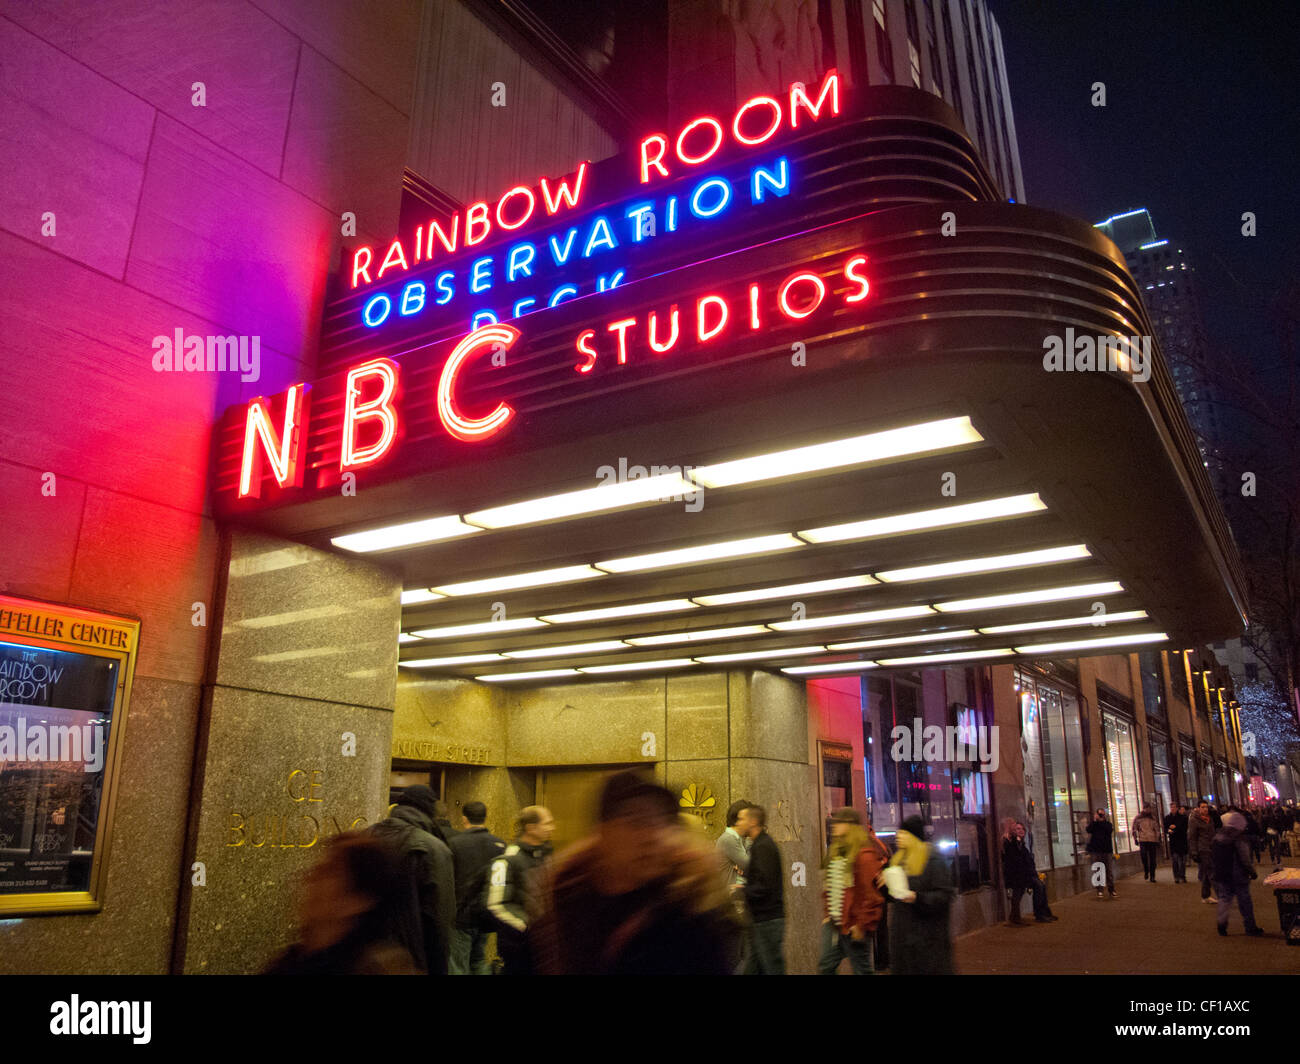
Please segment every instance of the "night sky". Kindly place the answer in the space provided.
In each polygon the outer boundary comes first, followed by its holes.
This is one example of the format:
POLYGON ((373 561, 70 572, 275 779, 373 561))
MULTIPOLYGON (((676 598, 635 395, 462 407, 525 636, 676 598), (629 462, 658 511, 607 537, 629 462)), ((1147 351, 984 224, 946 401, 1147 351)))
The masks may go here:
MULTIPOLYGON (((1278 326, 1264 309, 1298 278, 1296 174, 1300 151, 1300 5, 1289 0, 1269 4, 1194 2, 1066 3, 1055 0, 989 0, 1003 36, 1027 202, 1096 222, 1123 211, 1147 206, 1160 235, 1186 250, 1203 285, 1212 350, 1226 357, 1247 357, 1276 380, 1289 375, 1277 345, 1278 326), (1244 210, 1256 212, 1258 236, 1248 239, 1240 234, 1244 210), (1091 85, 1105 82, 1107 106, 1091 106, 1091 85)), ((1291 317, 1300 310, 1292 297, 1291 317)))

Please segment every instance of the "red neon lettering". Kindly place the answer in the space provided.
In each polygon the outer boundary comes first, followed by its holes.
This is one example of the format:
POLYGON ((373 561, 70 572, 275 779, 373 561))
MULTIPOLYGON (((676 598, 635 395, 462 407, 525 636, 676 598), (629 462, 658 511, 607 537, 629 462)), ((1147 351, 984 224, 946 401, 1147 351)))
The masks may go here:
POLYGON ((535 208, 535 198, 531 189, 521 186, 517 186, 507 191, 498 202, 496 209, 496 219, 499 226, 504 229, 511 230, 519 228, 529 220, 535 208), (527 207, 523 215, 516 221, 508 224, 503 218, 503 209, 510 197, 521 195, 527 198, 527 207))
POLYGON ((749 287, 750 319, 750 326, 753 331, 761 327, 759 316, 758 300, 759 298, 759 286, 752 283, 749 287))
POLYGON ((454 254, 459 246, 459 214, 451 218, 450 237, 444 230, 439 222, 430 220, 427 242, 428 251, 425 257, 429 259, 433 259, 433 242, 435 233, 448 254, 454 254))
POLYGON ((676 143, 676 153, 679 160, 688 165, 697 165, 712 157, 722 145, 724 134, 722 126, 715 118, 704 116, 694 120, 684 127, 678 136, 676 143), (684 149, 684 142, 694 129, 705 125, 710 126, 714 131, 715 135, 711 147, 702 154, 695 156, 689 156, 684 149))
POLYGON ((256 442, 260 441, 262 452, 270 462, 272 473, 279 486, 297 482, 300 449, 302 410, 305 384, 297 384, 287 389, 283 429, 279 434, 271 423, 266 399, 259 396, 250 402, 247 412, 238 497, 260 497, 260 475, 255 478, 254 467, 257 460, 256 442))
POLYGON ((846 303, 852 303, 859 302, 866 298, 870 290, 869 280, 864 276, 854 272, 857 267, 865 266, 868 257, 864 255, 858 255, 849 259, 845 265, 844 272, 845 278, 860 285, 860 291, 852 295, 846 296, 846 303))
POLYGON ((414 250, 414 256, 413 263, 417 264, 421 261, 421 257, 423 248, 423 226, 418 226, 414 250))
POLYGON ((732 123, 732 132, 737 141, 748 146, 758 145, 770 139, 776 132, 781 124, 782 116, 782 111, 780 103, 771 97, 759 96, 748 100, 737 112, 732 123), (759 136, 752 138, 746 137, 741 131, 741 122, 744 115, 753 107, 764 106, 771 108, 772 120, 770 126, 759 136))
POLYGON ((574 367, 580 373, 589 373, 594 367, 597 357, 597 353, 590 345, 595 334, 594 330, 588 329, 581 333, 577 338, 575 344, 578 351, 588 359, 586 365, 579 364, 574 367))
POLYGON ((670 337, 663 345, 657 342, 656 332, 657 314, 653 312, 649 313, 648 324, 648 341, 651 348, 658 353, 664 353, 672 349, 678 340, 679 330, 679 313, 677 305, 673 305, 669 311, 670 329, 670 337))
POLYGON ((385 455, 395 441, 398 425, 396 412, 392 405, 398 382, 399 366, 388 358, 380 358, 353 368, 347 372, 345 387, 343 437, 341 450, 340 469, 345 471, 373 463, 385 455), (356 430, 360 421, 379 419, 381 427, 379 439, 368 447, 357 447, 356 430), (368 377, 376 377, 382 382, 379 394, 370 400, 360 403, 361 381, 368 377))
POLYGON ((478 243, 485 239, 490 231, 491 224, 488 218, 488 205, 483 202, 475 202, 468 207, 465 213, 466 222, 465 237, 465 243, 467 247, 478 243), (476 236, 476 224, 482 227, 476 236))
POLYGON ((587 164, 584 160, 578 168, 572 189, 570 188, 567 177, 560 182, 556 195, 552 197, 549 185, 545 176, 541 180, 541 188, 548 215, 554 215, 559 209, 562 201, 567 203, 570 208, 576 207, 579 198, 581 194, 587 164))
POLYGON ((626 364, 627 359, 626 338, 626 330, 637 323, 634 317, 614 322, 607 326, 608 331, 618 333, 618 364, 626 364))
POLYGON ((781 310, 787 317, 795 319, 806 318, 819 307, 825 296, 826 290, 825 284, 818 274, 803 272, 792 276, 784 282, 778 292, 778 303, 781 310), (797 311, 790 305, 788 297, 791 288, 800 281, 812 282, 816 290, 816 294, 811 305, 802 311, 797 311))
POLYGON ((640 182, 645 183, 649 181, 649 168, 654 166, 662 177, 668 177, 668 171, 661 161, 667 149, 667 138, 660 134, 653 134, 642 141, 640 147, 640 182), (658 150, 653 159, 649 158, 649 148, 653 145, 657 146, 658 150))
POLYGON ((817 100, 814 104, 807 95, 805 87, 799 82, 792 85, 790 91, 790 115, 792 128, 798 128, 799 112, 800 105, 806 109, 814 121, 820 118, 822 107, 829 93, 830 99, 830 111, 832 115, 840 115, 839 96, 839 84, 837 71, 832 70, 827 72, 819 91, 817 100))
POLYGON ((373 258, 372 248, 365 246, 358 249, 354 252, 351 287, 356 288, 359 274, 366 284, 372 283, 369 274, 369 268, 373 258), (364 254, 364 261, 360 260, 364 254))
POLYGON ((729 315, 729 306, 722 297, 715 295, 705 295, 697 303, 697 337, 700 342, 705 342, 720 333, 727 323, 729 315), (711 328, 706 328, 705 322, 706 316, 706 307, 711 305, 718 307, 720 311, 720 316, 716 325, 711 328))
POLYGON ((402 270, 409 269, 400 238, 393 241, 377 273, 377 278, 381 279, 388 268, 399 264, 402 270))
POLYGON ((453 396, 457 376, 465 363, 485 350, 490 351, 498 344, 508 349, 519 336, 519 330, 507 324, 489 324, 469 334, 458 343, 444 364, 437 391, 437 404, 441 422, 451 436, 466 442, 475 442, 488 438, 502 429, 515 415, 514 409, 502 401, 489 415, 477 419, 466 417, 457 409, 453 396))

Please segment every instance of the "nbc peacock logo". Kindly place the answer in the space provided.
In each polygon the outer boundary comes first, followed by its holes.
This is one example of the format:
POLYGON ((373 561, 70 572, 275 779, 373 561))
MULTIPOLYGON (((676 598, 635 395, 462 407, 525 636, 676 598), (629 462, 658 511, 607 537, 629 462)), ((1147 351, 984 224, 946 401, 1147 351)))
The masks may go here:
POLYGON ((711 816, 717 804, 717 800, 713 795, 709 787, 692 783, 683 789, 679 801, 679 807, 688 814, 699 817, 705 824, 709 824, 711 816))

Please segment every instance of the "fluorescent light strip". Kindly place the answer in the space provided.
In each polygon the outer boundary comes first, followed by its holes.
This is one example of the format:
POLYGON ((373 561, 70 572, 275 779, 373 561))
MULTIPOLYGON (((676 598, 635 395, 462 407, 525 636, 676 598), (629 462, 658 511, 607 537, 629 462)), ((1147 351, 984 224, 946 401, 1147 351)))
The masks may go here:
POLYGON ((859 587, 875 585, 879 582, 866 574, 856 576, 814 581, 735 592, 693 596, 693 601, 703 606, 718 606, 825 593, 859 587))
POLYGON ((463 636, 492 635, 499 633, 532 629, 545 626, 545 622, 536 618, 519 618, 511 620, 490 621, 438 627, 416 630, 413 634, 423 639, 439 639, 463 636))
POLYGON ((640 671, 654 671, 688 667, 696 664, 695 660, 691 658, 683 659, 667 659, 656 661, 623 663, 619 664, 581 667, 578 671, 585 674, 605 674, 640 671))
POLYGON ((873 433, 736 460, 697 467, 688 473, 693 481, 707 488, 724 487, 792 476, 804 476, 828 470, 984 442, 983 437, 975 430, 968 417, 958 417, 873 433))
POLYGON ((606 640, 586 643, 508 651, 502 652, 506 658, 516 659, 539 658, 596 653, 617 649, 628 649, 628 644, 621 640, 606 640))
POLYGON ((1038 654, 1116 646, 1133 645, 1164 641, 1169 638, 1164 632, 1152 634, 1142 634, 1055 643, 1038 644, 1016 647, 1017 653, 1024 654, 1038 654))
POLYGON ((887 583, 904 582, 983 573, 1086 558, 1091 556, 1084 544, 1005 555, 982 557, 874 573, 878 580, 887 583))
POLYGON ((680 473, 671 473, 579 490, 482 510, 463 515, 466 522, 489 530, 555 520, 647 503, 668 501, 698 492, 700 488, 684 479, 680 473))
POLYGON ((1147 619, 1149 614, 1143 610, 1139 610, 1110 614, 1092 614, 1084 616, 1041 622, 1030 622, 992 627, 981 627, 980 632, 986 635, 1025 632, 1090 625, 1104 627, 1112 624, 1147 619))
POLYGON ((417 637, 409 633, 401 632, 399 635, 399 644, 406 644, 420 641, 417 637))
POLYGON ((575 565, 439 586, 432 590, 447 596, 463 596, 492 594, 504 591, 524 589, 572 582, 599 577, 605 574, 589 565, 575 565))
POLYGON ((709 630, 701 630, 628 638, 626 642, 634 646, 652 646, 686 642, 702 642, 756 634, 771 633, 767 627, 761 624, 709 630))
POLYGON ((408 668, 424 668, 447 667, 479 663, 489 661, 504 660, 503 655, 498 653, 475 654, 399 661, 398 666, 408 668))
POLYGON ((893 666, 926 665, 951 661, 982 659, 1010 656, 1014 653, 1012 649, 995 649, 941 654, 913 656, 889 659, 877 659, 879 665, 888 667, 893 666))
POLYGON ((679 566, 773 552, 806 546, 791 533, 780 533, 640 555, 593 562, 598 569, 611 573, 630 573, 674 566, 679 566))
POLYGON ((929 615, 933 612, 929 606, 913 606, 873 611, 860 612, 799 620, 772 622, 768 626, 775 631, 792 631, 875 623, 883 621, 906 619, 929 615))
POLYGON ((559 624, 598 621, 620 618, 650 616, 697 608, 697 604, 689 599, 669 599, 642 603, 542 615, 542 620, 550 624, 559 624))
POLYGON ((426 588, 404 589, 401 594, 401 605, 409 605, 441 600, 444 596, 426 588))
POLYGON ((879 667, 875 662, 867 661, 847 661, 839 663, 787 667, 782 669, 783 673, 794 675, 809 675, 842 672, 860 672, 879 667))
POLYGON ((451 515, 388 526, 382 528, 332 537, 330 542, 338 548, 358 553, 364 553, 412 546, 474 534, 482 530, 465 523, 457 516, 451 515))
POLYGON ((1047 510, 1037 493, 1030 493, 996 499, 870 519, 812 529, 798 532, 799 537, 814 543, 826 543, 875 538, 906 533, 914 531, 960 525, 995 519, 1012 517, 1047 510))
POLYGON ((483 675, 479 675, 474 678, 482 682, 509 682, 534 680, 554 678, 564 676, 574 676, 579 675, 578 670, 571 668, 555 669, 483 675))
POLYGON ((976 637, 981 633, 973 629, 944 632, 833 644, 829 645, 828 649, 833 652, 843 652, 892 646, 944 641, 976 637))
POLYGON ((783 658, 793 656, 801 656, 818 653, 824 653, 827 649, 824 645, 790 648, 770 648, 766 650, 717 655, 699 656, 694 659, 699 662, 707 664, 783 658))
POLYGON ((963 612, 1035 604, 1122 593, 1124 589, 1120 583, 1114 581, 1061 587, 1024 592, 957 600, 945 603, 935 603, 933 608, 940 612, 963 612))

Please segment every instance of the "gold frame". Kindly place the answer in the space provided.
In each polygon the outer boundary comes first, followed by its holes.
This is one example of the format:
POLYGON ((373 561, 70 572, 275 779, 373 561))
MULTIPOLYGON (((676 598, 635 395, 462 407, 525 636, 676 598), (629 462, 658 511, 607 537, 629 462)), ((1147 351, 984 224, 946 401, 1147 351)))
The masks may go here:
POLYGON ((139 641, 140 620, 87 609, 0 595, 0 640, 51 650, 61 650, 118 660, 118 679, 111 709, 111 727, 104 768, 105 776, 97 822, 87 890, 0 894, 0 919, 21 915, 98 912, 103 909, 122 750, 139 641), (119 633, 124 646, 108 647, 71 636, 71 629, 79 622, 91 622, 119 633), (58 636, 39 635, 17 630, 7 618, 18 613, 37 621, 47 630, 52 622, 61 625, 58 636), (60 634, 64 628, 70 633, 66 638, 60 634))

